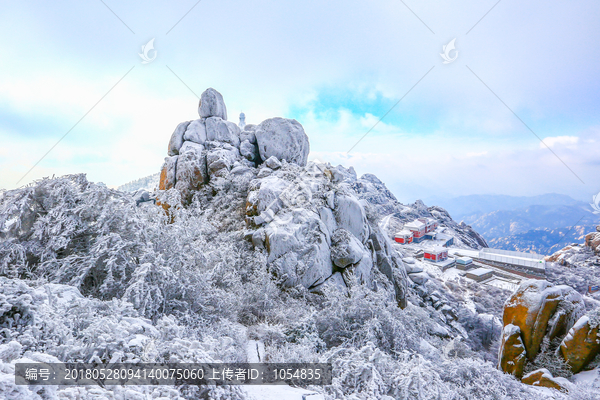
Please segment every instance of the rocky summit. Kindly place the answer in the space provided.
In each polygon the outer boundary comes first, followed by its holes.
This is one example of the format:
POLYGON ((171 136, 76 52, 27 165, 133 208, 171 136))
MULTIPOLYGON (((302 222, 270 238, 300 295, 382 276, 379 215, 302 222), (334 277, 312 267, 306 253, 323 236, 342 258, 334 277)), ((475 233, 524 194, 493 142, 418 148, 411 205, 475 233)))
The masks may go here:
POLYGON ((256 248, 267 250, 269 268, 289 288, 299 284, 312 291, 320 291, 327 285, 343 291, 355 283, 389 290, 399 307, 405 307, 407 291, 407 272, 401 259, 392 252, 390 240, 377 225, 368 222, 366 209, 368 202, 359 200, 360 196, 352 186, 366 187, 370 182, 356 177, 352 170, 314 162, 307 164, 309 149, 308 138, 301 124, 294 120, 283 118, 270 118, 257 125, 245 125, 243 132, 236 124, 226 120, 226 109, 222 95, 213 89, 207 89, 201 96, 198 120, 180 123, 171 135, 158 189, 162 191, 176 190, 181 203, 158 202, 168 209, 174 205, 184 206, 192 202, 194 193, 211 182, 238 178, 249 183, 245 210, 246 236, 256 248))

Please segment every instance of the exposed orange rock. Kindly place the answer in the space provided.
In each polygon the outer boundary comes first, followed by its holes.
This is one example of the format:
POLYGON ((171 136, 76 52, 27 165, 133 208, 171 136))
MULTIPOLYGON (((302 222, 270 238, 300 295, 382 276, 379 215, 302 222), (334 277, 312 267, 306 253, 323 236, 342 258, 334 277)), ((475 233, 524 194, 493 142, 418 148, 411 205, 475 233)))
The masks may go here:
POLYGON ((522 382, 529 385, 535 386, 546 387, 562 391, 567 391, 567 387, 568 381, 564 378, 557 378, 553 377, 551 373, 546 369, 540 369, 530 373, 523 377, 522 382))
POLYGON ((596 252, 600 251, 599 245, 600 247, 600 232, 591 232, 593 233, 588 233, 585 237, 585 245, 591 248, 596 252))
MULTIPOLYGON (((159 182, 159 190, 167 190, 166 185, 167 187, 167 167, 165 163, 162 168, 161 170, 159 182)), ((157 201, 157 205, 159 204, 157 201)))
POLYGON ((574 373, 579 372, 597 356, 600 352, 600 339, 599 328, 597 324, 591 324, 589 316, 582 316, 570 330, 566 337, 562 341, 560 348, 561 353, 571 368, 574 373))
POLYGON ((499 352, 499 368, 505 372, 511 374, 520 379, 523 375, 523 371, 526 359, 526 351, 521 336, 521 332, 518 326, 510 324, 504 327, 502 340, 499 352))
POLYGON ((174 176, 170 176, 169 172, 169 168, 168 164, 165 163, 165 164, 161 170, 160 178, 159 183, 159 190, 168 190, 174 187, 175 185, 175 181, 174 176))
POLYGON ((522 283, 518 289, 505 304, 503 319, 504 326, 511 324, 519 327, 528 360, 533 360, 539 352, 541 343, 549 327, 551 332, 555 335, 570 328, 569 323, 577 319, 583 313, 584 305, 581 296, 573 289, 564 285, 552 286, 548 281, 529 280, 522 283), (557 311, 561 313, 567 313, 565 317, 552 318, 557 311))

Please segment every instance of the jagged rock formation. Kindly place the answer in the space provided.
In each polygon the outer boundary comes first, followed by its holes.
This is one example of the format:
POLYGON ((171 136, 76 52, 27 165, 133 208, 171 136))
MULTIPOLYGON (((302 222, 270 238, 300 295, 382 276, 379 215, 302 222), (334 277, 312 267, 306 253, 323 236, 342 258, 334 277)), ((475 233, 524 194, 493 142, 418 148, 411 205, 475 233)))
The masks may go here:
POLYGON ((174 200, 157 202, 167 209, 180 198, 183 205, 189 204, 197 191, 210 182, 237 176, 250 181, 245 213, 248 229, 247 236, 257 249, 266 249, 268 255, 267 262, 272 273, 279 278, 284 286, 301 285, 310 290, 317 291, 332 285, 342 290, 356 283, 367 285, 372 288, 390 290, 400 307, 406 306, 407 276, 403 263, 393 250, 390 241, 377 225, 367 221, 366 200, 360 200, 352 186, 363 187, 362 193, 373 196, 375 192, 367 187, 375 177, 357 179, 353 170, 324 164, 307 163, 309 143, 303 128, 297 121, 283 118, 271 118, 258 125, 245 125, 244 132, 236 125, 226 120, 226 108, 221 95, 213 89, 207 89, 201 96, 199 111, 200 119, 179 124, 171 136, 168 147, 168 155, 162 168, 159 191, 177 190, 174 200))
POLYGON ((354 282, 387 289, 393 292, 399 305, 403 307, 406 303, 406 273, 403 262, 394 255, 388 238, 384 236, 376 225, 368 224, 365 205, 358 200, 350 186, 342 180, 336 182, 334 176, 348 176, 348 170, 326 164, 309 163, 306 168, 283 161, 282 167, 274 171, 264 165, 257 175, 269 175, 251 182, 246 204, 247 223, 252 230, 252 241, 255 246, 266 249, 269 254, 268 261, 273 273, 281 278, 285 286, 302 285, 317 292, 324 286, 331 285, 342 288, 351 286, 354 282))
MULTIPOLYGON (((561 285, 554 286, 546 281, 529 280, 523 282, 505 304, 503 319, 504 326, 502 340, 499 352, 498 368, 521 379, 526 362, 534 362, 540 353, 542 342, 553 343, 560 339, 560 353, 573 373, 579 372, 600 353, 600 337, 597 332, 600 321, 600 308, 588 316, 584 315, 585 305, 582 296, 569 286, 561 285)), ((523 377, 523 382, 540 386, 554 387, 560 389, 562 385, 546 370, 537 370, 523 377)))

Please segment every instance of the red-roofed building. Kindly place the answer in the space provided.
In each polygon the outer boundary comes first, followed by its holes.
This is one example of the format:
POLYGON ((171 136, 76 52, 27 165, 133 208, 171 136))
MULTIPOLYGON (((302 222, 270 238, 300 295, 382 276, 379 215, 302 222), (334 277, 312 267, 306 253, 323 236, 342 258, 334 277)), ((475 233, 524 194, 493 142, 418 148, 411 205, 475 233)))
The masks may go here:
POLYGON ((435 248, 428 249, 424 251, 424 259, 435 262, 439 262, 447 260, 448 256, 448 249, 440 247, 433 247, 435 248))
POLYGON ((412 243, 413 239, 413 233, 410 231, 405 229, 395 234, 395 241, 399 243, 404 244, 412 243))

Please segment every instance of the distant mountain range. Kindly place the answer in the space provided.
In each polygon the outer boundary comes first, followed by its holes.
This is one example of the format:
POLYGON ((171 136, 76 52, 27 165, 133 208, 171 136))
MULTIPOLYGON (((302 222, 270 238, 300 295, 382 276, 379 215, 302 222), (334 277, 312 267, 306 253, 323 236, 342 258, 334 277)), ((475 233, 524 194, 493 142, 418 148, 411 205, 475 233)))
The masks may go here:
POLYGON ((467 223, 483 236, 491 247, 509 250, 532 251, 542 254, 548 254, 574 242, 582 242, 586 232, 595 231, 595 227, 600 221, 600 217, 592 213, 592 209, 588 203, 576 200, 566 195, 556 194, 546 194, 530 197, 519 197, 503 195, 471 195, 448 199, 430 199, 429 202, 443 207, 448 210, 453 219, 467 223))
POLYGON ((134 192, 140 189, 145 189, 149 191, 152 191, 159 186, 158 185, 160 176, 160 174, 158 173, 152 175, 135 180, 122 185, 117 188, 119 190, 129 192, 134 192))
POLYGON ((522 233, 488 240, 488 245, 493 248, 498 248, 507 250, 511 250, 527 252, 534 252, 540 254, 551 254, 559 250, 572 243, 583 243, 586 234, 595 230, 595 225, 585 225, 581 226, 576 226, 568 228, 554 229, 542 228, 544 229, 535 229, 522 233))

